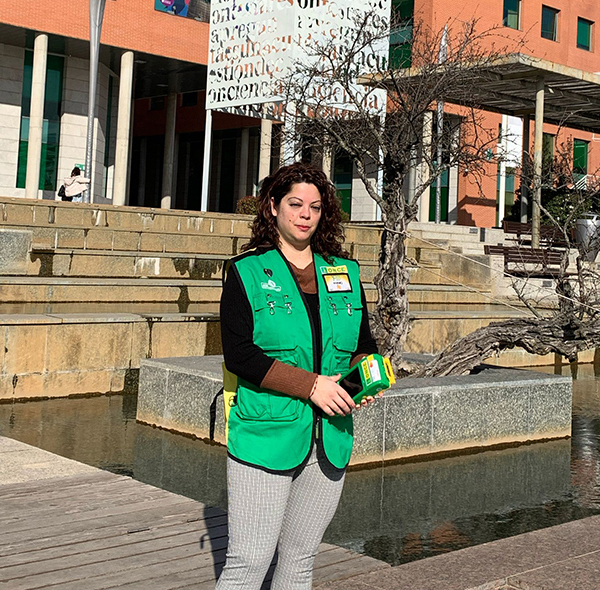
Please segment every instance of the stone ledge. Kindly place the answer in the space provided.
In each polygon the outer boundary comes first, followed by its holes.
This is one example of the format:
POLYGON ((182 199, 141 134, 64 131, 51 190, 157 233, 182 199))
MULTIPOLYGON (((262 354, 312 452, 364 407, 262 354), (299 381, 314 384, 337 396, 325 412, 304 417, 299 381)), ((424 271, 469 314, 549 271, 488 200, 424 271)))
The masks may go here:
MULTIPOLYGON (((352 465, 403 459, 410 457, 566 437, 571 435, 572 383, 570 378, 484 365, 478 374, 461 377, 401 380, 387 392, 381 401, 355 416, 355 444, 352 465)), ((142 360, 141 365, 137 417, 142 422, 207 439, 211 433, 211 404, 221 388, 221 356, 142 360)), ((213 439, 224 444, 224 423, 222 402, 217 399, 213 439)))

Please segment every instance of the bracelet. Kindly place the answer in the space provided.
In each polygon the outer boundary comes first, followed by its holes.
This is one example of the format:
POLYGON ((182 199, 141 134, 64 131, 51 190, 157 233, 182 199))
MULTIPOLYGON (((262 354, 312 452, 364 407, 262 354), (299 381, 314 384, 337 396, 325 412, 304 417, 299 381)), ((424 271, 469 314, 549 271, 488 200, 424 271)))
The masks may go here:
POLYGON ((318 379, 318 374, 317 377, 316 377, 310 393, 308 397, 309 401, 311 398, 316 390, 318 379))

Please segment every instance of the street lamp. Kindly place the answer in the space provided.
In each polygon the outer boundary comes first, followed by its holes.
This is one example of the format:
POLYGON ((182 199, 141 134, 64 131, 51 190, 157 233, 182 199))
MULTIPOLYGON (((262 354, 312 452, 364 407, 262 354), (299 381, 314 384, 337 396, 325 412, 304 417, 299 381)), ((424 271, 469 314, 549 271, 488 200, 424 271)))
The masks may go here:
MULTIPOLYGON (((105 0, 89 0, 90 45, 89 78, 88 113, 87 136, 86 145, 85 168, 85 175, 92 180, 92 159, 94 140, 94 128, 97 86, 99 55, 100 41, 102 24, 105 6, 105 0)), ((90 182, 90 188, 84 192, 83 198, 83 202, 91 202, 91 190, 92 182, 90 182)))

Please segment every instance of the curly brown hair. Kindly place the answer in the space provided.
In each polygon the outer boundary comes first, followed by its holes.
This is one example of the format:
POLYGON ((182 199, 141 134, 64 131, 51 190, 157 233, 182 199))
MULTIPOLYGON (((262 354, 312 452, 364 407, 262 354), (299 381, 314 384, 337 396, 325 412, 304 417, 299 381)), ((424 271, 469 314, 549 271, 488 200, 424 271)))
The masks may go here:
POLYGON ((242 247, 243 251, 260 246, 270 245, 279 246, 279 236, 276 220, 271 211, 271 198, 277 207, 285 195, 289 193, 294 184, 305 183, 314 185, 320 193, 321 199, 321 217, 316 230, 311 239, 311 246, 312 250, 327 259, 332 256, 343 257, 348 257, 347 252, 341 247, 344 240, 343 228, 341 224, 341 211, 335 188, 324 173, 320 170, 304 163, 296 163, 279 168, 276 172, 264 179, 257 200, 257 214, 252 224, 252 233, 250 241, 242 247))

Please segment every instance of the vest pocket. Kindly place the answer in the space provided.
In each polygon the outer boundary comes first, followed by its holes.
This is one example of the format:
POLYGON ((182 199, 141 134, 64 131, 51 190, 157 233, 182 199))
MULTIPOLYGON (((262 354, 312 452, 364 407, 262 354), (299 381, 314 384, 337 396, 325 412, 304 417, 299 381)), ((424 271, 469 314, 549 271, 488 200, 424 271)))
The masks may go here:
POLYGON ((253 298, 254 326, 254 338, 255 344, 263 349, 270 356, 286 362, 283 358, 270 353, 269 351, 281 351, 284 355, 286 350, 296 349, 298 333, 298 322, 302 320, 302 310, 299 306, 298 300, 281 293, 260 293, 253 298))
POLYGON ((339 344, 334 344, 334 365, 331 369, 331 373, 334 374, 340 373, 343 374, 350 369, 350 363, 352 355, 356 349, 356 345, 351 348, 345 348, 339 344))
POLYGON ((272 421, 290 421, 296 419, 298 416, 301 403, 299 399, 277 392, 273 392, 269 394, 270 416, 272 421))
POLYGON ((358 340, 363 309, 360 300, 353 305, 349 312, 346 300, 332 297, 327 305, 328 315, 332 331, 334 347, 338 350, 353 353, 356 349, 358 345, 358 340))
POLYGON ((245 386, 243 390, 238 390, 237 399, 237 412, 240 417, 244 419, 259 420, 268 419, 269 403, 269 393, 262 391, 257 388, 245 386))
MULTIPOLYGON (((292 420, 298 416, 299 408, 299 401, 298 399, 276 391, 269 392, 269 415, 271 420, 277 421, 292 420)), ((263 348, 266 355, 288 365, 294 366, 298 366, 298 357, 297 346, 291 346, 285 349, 281 348, 267 347, 263 348)))

